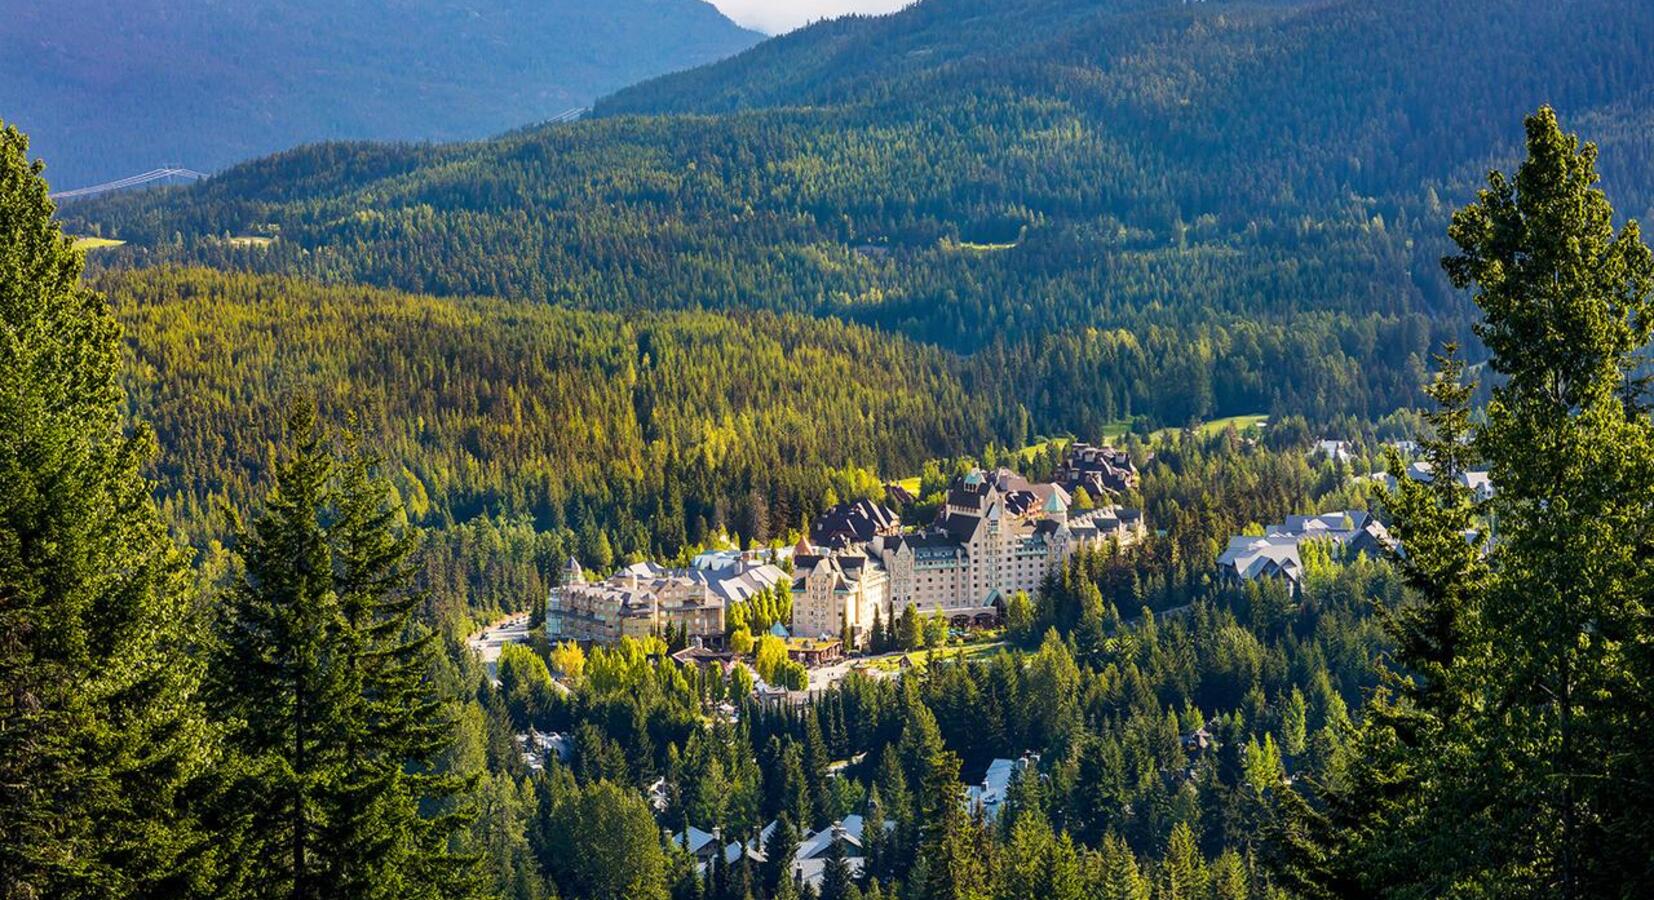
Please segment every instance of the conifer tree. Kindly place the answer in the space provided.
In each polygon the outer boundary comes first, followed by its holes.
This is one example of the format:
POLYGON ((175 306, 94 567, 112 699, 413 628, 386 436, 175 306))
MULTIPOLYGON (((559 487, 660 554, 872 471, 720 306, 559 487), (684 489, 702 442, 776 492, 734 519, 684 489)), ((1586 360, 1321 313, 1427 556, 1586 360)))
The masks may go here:
MULTIPOLYGON (((606 781, 568 791, 552 812, 551 843, 557 848, 552 873, 563 896, 610 900, 666 900, 665 852, 648 805, 636 792, 606 781)), ((721 887, 709 886, 707 896, 712 898, 721 887)), ((724 885, 728 880, 726 873, 715 885, 724 885)), ((723 853, 714 855, 722 867, 723 853)))
POLYGON ((1098 895, 1103 900, 1147 900, 1150 896, 1150 884, 1142 874, 1134 854, 1124 841, 1112 832, 1105 837, 1102 848, 1102 881, 1098 895))
POLYGON ((299 404, 289 419, 294 451, 276 465, 274 488, 239 546, 246 574, 227 596, 217 629, 211 686, 214 709, 228 721, 238 772, 226 804, 227 829, 244 840, 245 888, 259 895, 370 897, 464 896, 476 889, 468 865, 447 850, 450 834, 463 824, 451 798, 461 785, 435 768, 452 737, 452 727, 424 678, 431 662, 430 639, 409 624, 418 598, 407 591, 409 539, 391 527, 398 515, 361 455, 339 468, 309 405, 299 404))
POLYGON ((1455 214, 1450 233, 1461 252, 1443 262, 1456 287, 1473 288, 1484 317, 1477 329, 1503 382, 1494 387, 1484 427, 1470 428, 1458 363, 1449 355, 1437 384, 1436 440, 1427 447, 1434 477, 1427 488, 1403 482, 1390 503, 1406 553, 1403 567, 1420 601, 1391 619, 1402 671, 1370 705, 1347 788, 1327 791, 1330 820, 1284 794, 1285 866, 1312 891, 1435 896, 1475 884, 1483 894, 1582 897, 1647 889, 1654 850, 1649 721, 1648 587, 1654 578, 1654 433, 1633 373, 1654 329, 1654 258, 1633 221, 1616 231, 1611 206, 1597 184, 1595 149, 1562 132, 1553 111, 1544 108, 1526 121, 1528 157, 1513 179, 1495 171, 1474 203, 1455 214), (1495 491, 1480 507, 1454 481, 1473 451, 1486 461, 1495 491))
POLYGON ((1162 868, 1162 896, 1170 900, 1205 900, 1208 888, 1208 874, 1191 830, 1187 823, 1179 822, 1172 831, 1162 868))
POLYGON ((761 874, 761 881, 766 896, 775 897, 780 895, 785 885, 791 882, 793 864, 798 843, 798 833, 786 812, 781 812, 776 821, 776 825, 764 847, 765 859, 761 874))
POLYGON ((354 701, 343 658, 343 615, 334 587, 333 564, 322 518, 332 466, 309 410, 301 406, 289 422, 296 446, 291 457, 279 463, 265 507, 239 544, 246 575, 227 597, 220 623, 211 683, 215 712, 235 724, 228 741, 238 756, 242 777, 230 805, 238 814, 244 854, 258 870, 249 876, 265 895, 318 896, 326 858, 315 844, 319 827, 328 820, 322 798, 345 772, 349 708, 354 701))
POLYGON ((189 786, 214 760, 215 739, 195 698, 200 672, 190 653, 195 641, 185 563, 159 517, 141 467, 154 450, 154 440, 142 426, 129 430, 117 376, 122 358, 118 331, 104 298, 79 285, 83 259, 55 224, 40 164, 28 162, 26 137, 0 122, 0 692, 0 896, 184 896, 211 892, 217 854, 186 801, 189 786))
POLYGON ((852 872, 850 868, 843 839, 835 834, 832 838, 823 870, 823 875, 820 893, 821 900, 849 900, 850 892, 854 889, 852 872))
POLYGON ((885 826, 886 821, 884 803, 880 795, 877 784, 871 784, 868 790, 868 796, 863 819, 863 867, 862 874, 864 882, 871 884, 887 875, 886 863, 889 841, 885 826))
POLYGON ((1531 809, 1532 815, 1493 817, 1488 849, 1503 861, 1494 877, 1511 886, 1538 877, 1564 897, 1595 895, 1653 881, 1654 835, 1648 768, 1624 763, 1650 757, 1638 738, 1648 736, 1649 682, 1637 664, 1649 634, 1648 589, 1654 570, 1654 430, 1631 376, 1654 331, 1654 258, 1634 221, 1615 231, 1613 211, 1597 180, 1595 147, 1563 132, 1547 107, 1526 120, 1528 157, 1512 180, 1494 172, 1475 203, 1456 213, 1449 233, 1462 251, 1444 262, 1456 287, 1473 288, 1484 317, 1476 330, 1491 353, 1490 366, 1502 376, 1475 441, 1497 489, 1488 505, 1499 529, 1490 561, 1494 572, 1478 624, 1478 677, 1487 707, 1501 714, 1468 734, 1481 771, 1499 771, 1500 779, 1478 779, 1475 806, 1531 809))
POLYGON ((434 634, 413 621, 421 597, 411 589, 414 534, 397 526, 401 511, 387 484, 372 477, 377 459, 358 448, 344 461, 335 491, 335 519, 328 531, 335 568, 335 587, 344 621, 344 661, 354 692, 345 752, 351 766, 332 801, 341 811, 322 836, 332 847, 326 881, 334 894, 419 896, 426 893, 452 898, 476 888, 469 862, 455 857, 448 848, 449 835, 463 824, 465 811, 455 798, 466 787, 459 775, 438 771, 438 760, 454 738, 452 722, 427 677, 435 656, 434 634))

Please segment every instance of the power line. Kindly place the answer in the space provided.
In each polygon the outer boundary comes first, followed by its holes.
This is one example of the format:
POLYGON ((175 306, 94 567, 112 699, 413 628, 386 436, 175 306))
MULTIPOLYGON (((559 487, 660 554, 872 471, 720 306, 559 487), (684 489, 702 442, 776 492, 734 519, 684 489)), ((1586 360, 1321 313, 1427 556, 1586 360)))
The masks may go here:
POLYGON ((208 178, 207 174, 183 167, 171 166, 156 169, 137 175, 83 188, 53 193, 49 195, 50 199, 57 200, 86 196, 133 187, 159 180, 175 177, 198 179, 208 178))

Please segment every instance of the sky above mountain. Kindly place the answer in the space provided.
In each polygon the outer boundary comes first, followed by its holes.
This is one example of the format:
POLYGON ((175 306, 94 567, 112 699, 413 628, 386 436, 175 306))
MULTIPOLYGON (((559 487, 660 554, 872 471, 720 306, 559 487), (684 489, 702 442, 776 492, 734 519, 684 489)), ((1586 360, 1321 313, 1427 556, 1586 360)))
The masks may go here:
POLYGON ((346 139, 443 141, 480 138, 557 116, 634 82, 719 60, 753 46, 762 36, 736 25, 702 0, 280 0, 77 0, 52 3, 0 1, 0 117, 31 134, 31 151, 45 159, 53 189, 82 187, 175 164, 204 172, 311 141, 346 139))
POLYGON ((724 14, 741 25, 771 34, 779 34, 823 18, 831 18, 854 13, 875 14, 892 12, 910 4, 915 0, 711 0, 724 14))

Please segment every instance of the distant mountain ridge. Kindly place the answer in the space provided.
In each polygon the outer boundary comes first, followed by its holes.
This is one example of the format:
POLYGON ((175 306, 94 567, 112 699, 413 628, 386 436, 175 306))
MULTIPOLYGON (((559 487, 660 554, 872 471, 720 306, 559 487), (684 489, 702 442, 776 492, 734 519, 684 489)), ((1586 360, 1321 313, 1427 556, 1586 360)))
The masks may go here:
POLYGON ((47 175, 55 189, 74 188, 175 163, 207 171, 304 143, 326 139, 449 140, 478 138, 547 119, 639 79, 716 60, 752 45, 763 36, 740 27, 700 0, 212 0, 8 0, 0 33, 0 118, 31 133, 34 151, 51 162, 47 175))
POLYGON ((1467 299, 1440 272, 1450 211, 1470 200, 1488 168, 1510 166, 1520 148, 1522 116, 1549 102, 1568 128, 1601 145, 1603 184, 1623 215, 1654 220, 1654 3, 1631 0, 1330 0, 1307 3, 1134 0, 929 0, 894 16, 850 18, 804 29, 714 65, 641 84, 598 102, 591 121, 444 146, 324 145, 260 159, 192 188, 142 192, 64 207, 71 229, 129 241, 98 256, 106 266, 184 262, 370 283, 435 294, 487 293, 580 308, 803 312, 872 325, 950 350, 999 358, 995 379, 1017 379, 1032 422, 1084 431, 1132 414, 1172 423, 1259 411, 1369 416, 1417 401, 1431 352, 1447 339, 1473 345, 1467 299), (270 245, 222 240, 223 234, 279 236, 270 245))

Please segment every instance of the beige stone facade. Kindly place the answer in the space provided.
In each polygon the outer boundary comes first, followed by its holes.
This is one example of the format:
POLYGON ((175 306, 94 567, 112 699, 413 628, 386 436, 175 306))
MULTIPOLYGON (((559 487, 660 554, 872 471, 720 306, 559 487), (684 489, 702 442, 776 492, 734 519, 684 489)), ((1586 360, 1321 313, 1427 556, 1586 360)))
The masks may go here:
POLYGON ((956 480, 933 527, 877 540, 870 545, 889 573, 889 609, 897 613, 911 602, 920 612, 975 610, 994 605, 1018 591, 1037 592, 1045 578, 1081 548, 1114 539, 1126 545, 1144 532, 1140 514, 1112 507, 1071 515, 1067 493, 1056 484, 1032 484, 1004 468, 995 473, 975 471, 956 480))
POLYGON ((725 603, 705 580, 643 564, 629 567, 600 582, 587 582, 572 561, 563 583, 552 590, 547 603, 547 637, 554 642, 566 640, 602 644, 613 643, 623 636, 638 638, 661 634, 669 629, 687 629, 688 634, 710 645, 721 646, 724 637, 725 603))
POLYGON ((890 578, 878 560, 870 558, 859 548, 841 551, 822 551, 801 541, 794 554, 793 615, 793 634, 804 637, 838 637, 845 625, 850 627, 855 644, 860 645, 870 632, 875 614, 888 615, 890 578))

